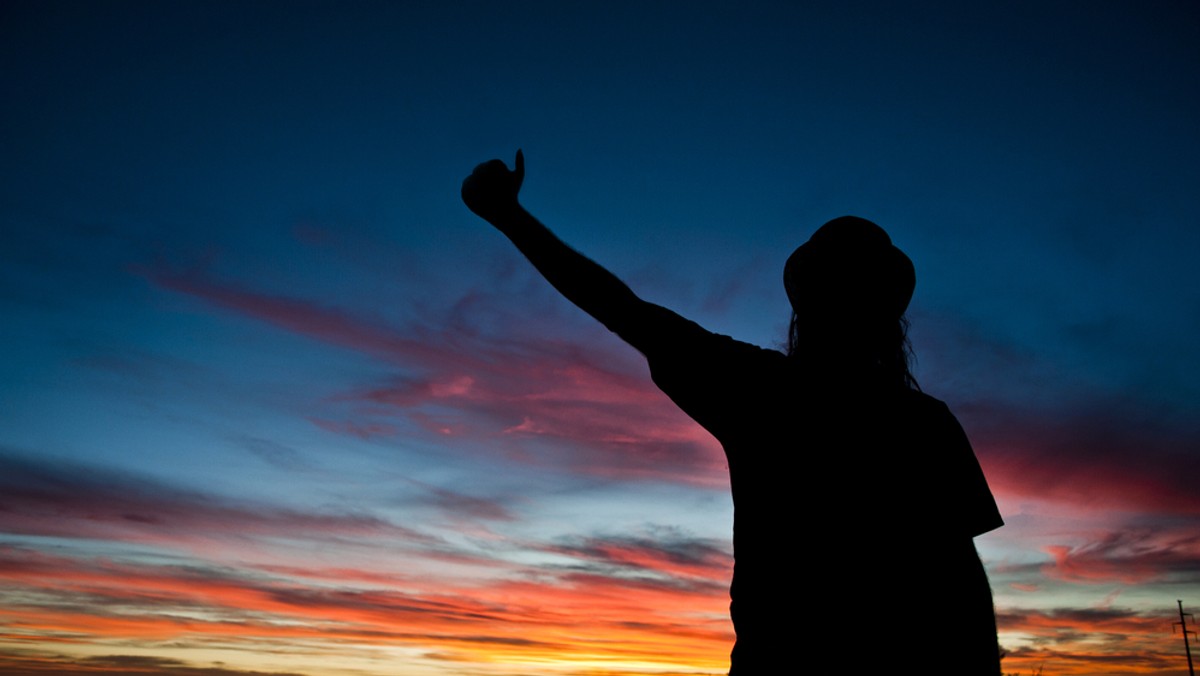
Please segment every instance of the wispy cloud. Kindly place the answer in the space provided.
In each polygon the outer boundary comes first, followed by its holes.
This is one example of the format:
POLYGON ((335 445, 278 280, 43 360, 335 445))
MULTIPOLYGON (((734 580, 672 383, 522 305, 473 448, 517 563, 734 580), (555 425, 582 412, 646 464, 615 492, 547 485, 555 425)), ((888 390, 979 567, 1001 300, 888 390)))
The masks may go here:
POLYGON ((1034 411, 995 406, 988 415, 974 416, 978 420, 987 420, 986 425, 975 424, 974 438, 993 487, 1009 495, 1052 500, 1083 510, 1200 517, 1200 496, 1190 478, 1200 473, 1200 430, 1192 423, 1159 419, 1143 407, 1118 402, 1107 405, 1094 404, 1073 409, 1034 411))
POLYGON ((1020 646, 1006 645, 1005 671, 1030 671, 1042 668, 1048 673, 1078 676, 1100 673, 1117 675, 1152 674, 1185 674, 1181 658, 1165 638, 1170 628, 1171 616, 1166 612, 1154 614, 1122 609, 1091 609, 1062 608, 1043 611, 1000 611, 997 618, 1002 635, 1020 636, 1020 646))
POLYGON ((1195 491, 1188 478, 1200 472, 1200 425, 1188 411, 1160 404, 1154 398, 1132 396, 1116 375, 1104 372, 1103 363, 1085 371, 1055 361, 1058 349, 1043 354, 1012 336, 992 334, 962 318, 933 315, 918 318, 934 326, 917 332, 928 338, 923 355, 931 366, 931 378, 924 384, 937 396, 944 396, 966 427, 994 490, 1008 497, 1053 500, 1068 509, 1200 517, 1200 492, 1195 491))
POLYGON ((1142 584, 1153 581, 1166 581, 1190 584, 1200 584, 1200 535, 1193 527, 1173 530, 1142 528, 1106 533, 1093 540, 1079 546, 1053 545, 1046 549, 1053 558, 1053 562, 1042 567, 1042 571, 1047 576, 1069 582, 1142 584))
POLYGON ((212 280, 199 274, 146 269, 140 272, 158 286, 202 299, 216 306, 327 343, 372 355, 404 369, 404 374, 382 383, 337 394, 332 400, 352 407, 341 420, 331 415, 310 418, 320 428, 361 438, 396 435, 395 417, 402 417, 434 437, 459 436, 485 440, 535 438, 556 442, 572 451, 568 461, 574 471, 618 479, 653 479, 718 487, 725 485, 724 461, 717 443, 679 411, 651 383, 644 373, 629 372, 629 359, 612 359, 603 348, 589 349, 558 339, 539 337, 517 342, 452 321, 435 330, 412 325, 403 329, 297 298, 268 295, 212 280))
POLYGON ((430 542, 430 537, 371 515, 293 510, 266 504, 235 500, 169 485, 115 470, 0 452, 0 532, 23 535, 95 538, 126 542, 191 544, 243 538, 305 537, 317 540, 359 536, 398 537, 418 542, 430 542))
POLYGON ((546 546, 544 550, 579 560, 578 564, 567 567, 589 573, 629 579, 639 578, 670 581, 674 584, 701 582, 714 593, 724 594, 733 563, 732 553, 726 550, 723 545, 706 539, 696 538, 672 529, 660 529, 643 535, 599 536, 571 538, 556 544, 546 546))
POLYGON ((456 517, 466 520, 499 521, 516 521, 516 516, 500 501, 487 499, 440 487, 425 485, 425 489, 428 493, 428 500, 434 506, 456 517))
MULTIPOLYGON (((532 463, 545 461, 520 440, 536 439, 557 444, 570 452, 554 456, 576 472, 616 479, 653 479, 716 487, 725 486, 724 460, 715 441, 679 411, 626 359, 611 359, 605 349, 538 336, 515 341, 477 329, 460 313, 455 321, 440 321, 436 330, 419 326, 399 327, 297 298, 269 295, 211 279, 199 273, 179 273, 159 269, 142 271, 148 279, 165 288, 196 297, 220 307, 324 342, 371 354, 405 371, 384 382, 348 390, 333 396, 330 414, 309 419, 323 429, 360 438, 386 437, 398 434, 397 417, 434 437, 454 437, 519 445, 522 452, 512 456, 532 463)), ((1200 496, 1184 479, 1200 470, 1200 429, 1127 402, 1090 400, 1080 393, 1036 408, 1006 395, 967 389, 967 398, 955 407, 964 417, 997 493, 1059 500, 1086 508, 1103 507, 1168 514, 1200 515, 1200 496)), ((983 360, 967 371, 1038 373, 1038 362, 1014 347, 977 336, 952 336, 947 351, 967 364, 971 355, 983 360)))
POLYGON ((71 636, 70 641, 117 640, 135 643, 181 640, 241 644, 248 648, 275 641, 406 646, 453 655, 465 661, 552 659, 567 663, 602 651, 614 659, 626 658, 661 664, 718 663, 729 636, 722 604, 710 589, 697 590, 607 576, 529 570, 517 576, 484 582, 415 576, 364 574, 338 569, 232 568, 197 565, 165 566, 39 553, 22 547, 0 547, 0 580, 5 590, 0 620, 19 629, 29 637, 71 636), (641 618, 646 623, 630 627, 629 617, 641 618))
POLYGON ((40 676, 65 676, 81 674, 143 674, 147 676, 268 676, 306 676, 300 672, 260 671, 222 667, 194 667, 180 660, 161 657, 138 655, 108 655, 77 657, 40 651, 24 651, 16 654, 0 654, 0 672, 13 675, 36 674, 40 676))
MULTIPOLYGON (((651 665, 722 665, 730 638, 724 596, 731 557, 719 544, 672 529, 652 529, 635 536, 570 538, 556 543, 495 538, 479 554, 371 516, 295 511, 185 490, 126 473, 28 458, 10 452, 0 455, 0 532, 19 535, 15 541, 39 544, 0 544, 0 622, 17 632, 0 641, 35 646, 119 641, 128 646, 183 644, 250 650, 280 642, 333 652, 352 646, 404 646, 465 664, 504 660, 518 665, 527 661, 585 662, 594 654, 651 665), (277 538, 313 543, 339 541, 373 563, 362 567, 252 563, 219 545, 277 538), (46 536, 96 544, 77 550, 69 546, 42 547, 46 536), (152 546, 155 555, 120 549, 121 542, 152 546), (557 557, 563 564, 530 566, 517 561, 557 557), (186 560, 169 554, 174 548, 188 551, 186 560)), ((461 519, 507 524, 516 517, 501 502, 435 486, 416 485, 412 500, 461 519)), ((187 665, 143 664, 148 673, 186 673, 187 665)), ((120 667, 100 661, 80 663, 80 673, 120 667)), ((76 658, 51 657, 45 668, 54 670, 76 658)))

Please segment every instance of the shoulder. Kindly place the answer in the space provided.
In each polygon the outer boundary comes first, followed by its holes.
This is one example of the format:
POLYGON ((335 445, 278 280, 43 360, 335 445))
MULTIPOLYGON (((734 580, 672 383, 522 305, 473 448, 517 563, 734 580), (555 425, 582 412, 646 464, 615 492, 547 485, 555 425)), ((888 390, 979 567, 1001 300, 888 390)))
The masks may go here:
POLYGON ((727 419, 730 411, 747 406, 758 398, 776 390, 775 380, 786 377, 788 358, 780 352, 764 348, 713 332, 668 310, 654 306, 652 319, 644 324, 649 332, 635 346, 646 356, 653 382, 687 413, 715 434, 716 430, 706 411, 721 409, 727 419))
POLYGON ((950 413, 949 408, 945 402, 932 396, 925 392, 920 390, 906 390, 904 395, 909 405, 926 411, 950 413))
POLYGON ((708 358, 743 359, 782 363, 786 358, 782 353, 737 340, 729 336, 712 332, 692 321, 666 308, 650 303, 643 303, 639 310, 635 328, 627 340, 646 356, 652 364, 689 361, 699 357, 708 358))
POLYGON ((909 420, 911 430, 941 452, 974 458, 973 448, 959 420, 944 401, 917 390, 908 390, 903 397, 905 402, 900 414, 909 420))
POLYGON ((945 402, 919 390, 904 390, 901 398, 906 414, 910 415, 926 424, 937 424, 948 425, 952 427, 960 427, 957 419, 945 402))
POLYGON ((926 448, 926 459, 935 475, 949 478, 943 489, 947 503, 954 506, 956 529, 973 537, 1002 526, 1003 521, 976 455, 964 429, 946 403, 922 392, 914 391, 908 397, 916 408, 913 412, 927 432, 929 444, 926 448))

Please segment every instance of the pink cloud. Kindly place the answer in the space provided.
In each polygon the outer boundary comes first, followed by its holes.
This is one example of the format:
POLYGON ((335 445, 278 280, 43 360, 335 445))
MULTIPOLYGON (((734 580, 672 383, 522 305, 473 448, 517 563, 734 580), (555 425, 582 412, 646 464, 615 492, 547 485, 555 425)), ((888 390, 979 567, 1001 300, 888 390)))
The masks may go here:
MULTIPOLYGON (((917 356, 930 358, 932 373, 922 381, 932 394, 946 398, 967 429, 994 490, 1008 498, 1052 501, 1065 509, 1200 517, 1200 495, 1190 478, 1200 473, 1200 424, 1186 401, 1152 389, 1160 367, 1140 373, 1132 383, 1113 377, 1129 378, 1131 365, 1144 364, 1145 355, 1131 354, 1123 363, 1095 363, 1089 368, 1072 368, 1003 333, 993 333, 963 316, 931 314, 916 316, 922 343, 917 356)), ((1162 356, 1149 355, 1156 365, 1162 356)))
POLYGON ((140 267, 137 272, 156 285, 169 290, 199 298, 223 308, 270 323, 281 328, 334 344, 404 363, 429 359, 436 362, 444 359, 447 353, 444 349, 402 336, 382 323, 365 320, 336 309, 319 306, 303 300, 277 295, 261 294, 214 282, 197 273, 175 273, 160 269, 140 267))
POLYGON ((546 551, 575 558, 580 561, 579 568, 597 574, 605 574, 626 579, 630 576, 667 581, 674 585, 698 583, 718 594, 723 594, 728 585, 733 566, 733 554, 717 543, 672 532, 659 532, 641 536, 622 536, 577 538, 568 542, 545 546, 546 551))
POLYGON ((1140 513, 1200 517, 1200 495, 1186 478, 1195 475, 1200 463, 1190 457, 1150 446, 1133 443, 1121 454, 1097 452, 1093 456, 1086 448, 1065 452, 1047 439, 1002 446, 984 443, 979 446, 980 457, 992 488, 998 494, 1017 500, 1025 498, 1055 502, 1082 511, 1140 513))
POLYGON ((1053 558, 1053 563, 1043 566, 1042 572, 1049 577, 1075 583, 1108 583, 1143 584, 1150 581, 1173 579, 1189 583, 1200 583, 1200 533, 1191 528, 1172 531, 1142 528, 1103 533, 1085 544, 1076 546, 1054 545, 1045 548, 1053 558))
POLYGON ((411 542, 432 544, 432 538, 372 516, 290 510, 264 504, 230 501, 219 496, 169 486, 124 473, 0 454, 0 532, 20 534, 109 539, 126 542, 194 544, 234 538, 285 536, 319 540, 348 537, 399 537, 411 542))
MULTIPOLYGON (((630 372, 628 357, 614 358, 603 349, 584 349, 575 344, 539 337, 517 341, 496 337, 453 323, 436 331, 418 328, 401 329, 295 298, 266 295, 215 282, 199 275, 150 270, 141 272, 156 285, 321 341, 370 354, 405 368, 405 375, 385 384, 344 392, 330 400, 352 408, 342 415, 315 415, 311 421, 324 429, 363 438, 392 434, 396 428, 390 419, 401 416, 433 436, 465 436, 484 441, 529 438, 549 440, 571 450, 558 454, 574 471, 617 479, 653 479, 715 487, 726 485, 724 458, 718 444, 656 389, 645 372, 630 372)), ((541 456, 523 452, 518 456, 536 461, 541 456)))
POLYGON ((69 636, 72 643, 124 641, 126 645, 157 645, 166 640, 219 641, 258 650, 266 643, 279 647, 327 645, 342 652, 349 646, 408 646, 422 651, 437 650, 462 663, 553 659, 559 661, 632 658, 645 663, 719 665, 727 653, 730 636, 720 597, 709 590, 629 581, 604 576, 539 572, 535 581, 497 579, 459 583, 448 577, 414 579, 345 570, 208 568, 202 565, 161 566, 45 554, 19 548, 0 547, 0 585, 19 592, 20 603, 0 607, 0 624, 19 626, 27 645, 44 637, 69 636), (669 654, 662 655, 663 645, 673 646, 669 654))
POLYGON ((430 500, 432 504, 468 522, 474 520, 511 522, 516 520, 515 515, 503 505, 496 501, 468 495, 455 491, 433 486, 423 485, 430 494, 430 500))
MULTIPOLYGON (((660 480, 717 488, 727 485, 724 457, 716 441, 679 411, 653 385, 630 354, 612 355, 604 348, 582 346, 542 336, 515 338, 489 334, 468 324, 474 313, 459 313, 432 329, 415 326, 403 328, 299 299, 258 293, 197 275, 151 270, 142 273, 157 285, 311 338, 375 356, 403 369, 404 374, 384 383, 349 389, 329 399, 339 409, 311 417, 323 429, 364 439, 397 433, 400 419, 434 439, 450 437, 477 441, 490 448, 505 443, 512 457, 528 462, 557 464, 575 472, 617 480, 660 480), (561 451, 540 454, 529 441, 549 442, 561 451)), ((993 489, 1001 497, 1045 499, 1085 509, 1123 510, 1136 513, 1200 515, 1200 495, 1185 478, 1200 472, 1200 457, 1193 451, 1200 438, 1194 429, 1147 425, 1139 411, 1117 404, 1088 411, 1054 410, 1035 412, 1002 404, 965 406, 968 425, 993 489)))

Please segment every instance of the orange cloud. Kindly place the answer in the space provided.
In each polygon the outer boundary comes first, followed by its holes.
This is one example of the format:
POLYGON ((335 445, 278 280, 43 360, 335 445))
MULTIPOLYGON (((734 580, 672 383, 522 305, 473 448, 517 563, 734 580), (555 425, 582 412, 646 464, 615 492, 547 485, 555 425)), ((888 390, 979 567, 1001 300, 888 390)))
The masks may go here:
MULTIPOLYGON (((731 637, 722 597, 713 588, 718 582, 695 585, 568 571, 512 569, 508 576, 483 583, 342 570, 246 569, 164 566, 50 555, 21 548, 0 547, 0 588, 4 589, 0 623, 12 629, 7 641, 36 646, 59 640, 77 643, 121 641, 147 645, 167 641, 239 643, 249 649, 295 642, 414 647, 462 662, 571 664, 595 662, 722 667, 731 637)), ((690 563, 701 566, 706 554, 690 563)))
POLYGON ((1183 674, 1182 665, 1169 636, 1171 617, 1167 611, 1151 614, 1111 608, 1107 609, 1060 609, 1048 611, 1000 611, 997 617, 1001 633, 1001 643, 1007 646, 1018 641, 1019 647, 1010 647, 1004 662, 1004 672, 1032 673, 1039 669, 1049 675, 1079 676, 1101 674, 1119 676, 1139 674, 1183 674))

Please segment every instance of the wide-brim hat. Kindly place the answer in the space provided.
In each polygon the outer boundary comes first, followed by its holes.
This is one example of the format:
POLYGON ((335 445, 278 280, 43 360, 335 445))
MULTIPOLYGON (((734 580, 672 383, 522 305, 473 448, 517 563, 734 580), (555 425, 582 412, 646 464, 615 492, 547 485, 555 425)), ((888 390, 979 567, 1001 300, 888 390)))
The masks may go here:
POLYGON ((915 269, 909 257, 896 247, 883 229, 871 221, 853 216, 845 216, 831 220, 822 226, 790 256, 785 266, 784 277, 785 288, 794 310, 799 314, 818 308, 854 316, 898 319, 903 315, 911 299, 915 286, 915 269))

